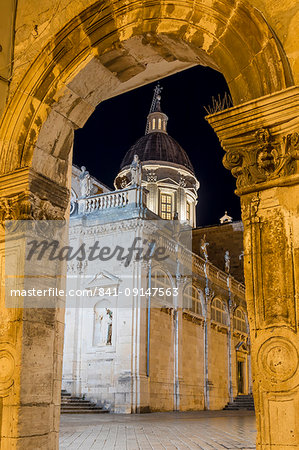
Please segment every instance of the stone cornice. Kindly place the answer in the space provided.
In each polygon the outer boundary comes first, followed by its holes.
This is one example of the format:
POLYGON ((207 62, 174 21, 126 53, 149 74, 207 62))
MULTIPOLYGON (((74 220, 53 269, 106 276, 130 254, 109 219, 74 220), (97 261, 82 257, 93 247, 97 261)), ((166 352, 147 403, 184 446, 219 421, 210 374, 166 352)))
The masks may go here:
POLYGON ((23 168, 12 173, 4 175, 0 177, 0 221, 11 220, 29 220, 33 219, 40 220, 62 220, 68 204, 69 191, 67 188, 60 186, 29 168, 23 168))
POLYGON ((66 187, 61 186, 30 168, 26 167, 15 171, 16 172, 5 174, 0 177, 0 198, 11 198, 30 191, 33 195, 38 197, 41 199, 50 201, 54 205, 65 210, 68 207, 69 191, 66 187))

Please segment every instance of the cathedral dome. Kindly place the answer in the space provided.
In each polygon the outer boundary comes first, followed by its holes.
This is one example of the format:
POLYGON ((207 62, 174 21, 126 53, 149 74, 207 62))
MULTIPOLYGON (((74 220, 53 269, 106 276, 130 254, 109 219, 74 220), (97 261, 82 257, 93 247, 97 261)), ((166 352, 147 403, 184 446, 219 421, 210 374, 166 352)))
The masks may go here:
POLYGON ((188 223, 192 226, 196 227, 196 216, 197 192, 199 185, 193 167, 187 154, 175 139, 168 135, 167 130, 168 116, 162 112, 160 103, 162 87, 158 84, 155 88, 152 102, 146 124, 145 133, 126 153, 121 164, 119 172, 114 182, 115 189, 131 189, 139 186, 144 189, 141 194, 147 209, 162 219, 169 220, 177 219, 188 223))
POLYGON ((130 165, 135 155, 138 155, 141 162, 150 161, 160 161, 178 164, 185 167, 194 173, 194 170, 188 156, 183 148, 178 143, 178 142, 166 133, 158 131, 156 132, 151 131, 140 138, 127 152, 121 164, 120 169, 130 165))

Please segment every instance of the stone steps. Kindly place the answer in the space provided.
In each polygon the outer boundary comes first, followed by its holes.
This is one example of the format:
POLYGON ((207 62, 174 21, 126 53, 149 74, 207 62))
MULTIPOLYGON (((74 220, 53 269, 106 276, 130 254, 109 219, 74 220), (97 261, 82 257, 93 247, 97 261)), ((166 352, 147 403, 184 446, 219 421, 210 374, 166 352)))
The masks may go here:
POLYGON ((238 396, 234 398, 233 402, 230 402, 222 409, 227 410, 250 410, 254 411, 254 403, 253 396, 251 395, 238 395, 238 396))
POLYGON ((89 401, 79 397, 72 397, 71 394, 64 390, 61 390, 61 414, 88 414, 92 413, 93 414, 106 413, 110 412, 108 410, 104 410, 100 407, 97 406, 93 403, 89 401))

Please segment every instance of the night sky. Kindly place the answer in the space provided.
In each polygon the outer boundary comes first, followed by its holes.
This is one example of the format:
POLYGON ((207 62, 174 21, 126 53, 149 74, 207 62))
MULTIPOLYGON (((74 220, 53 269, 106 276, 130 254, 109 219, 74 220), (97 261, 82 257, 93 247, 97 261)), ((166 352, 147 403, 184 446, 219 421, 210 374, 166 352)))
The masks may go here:
MULTIPOLYGON (((160 80, 163 89, 162 93, 161 108, 169 117, 168 126, 168 133, 179 142, 188 154, 200 184, 198 195, 197 218, 197 226, 205 226, 219 223, 219 219, 226 209, 235 221, 240 219, 240 204, 239 199, 234 193, 235 181, 230 172, 223 167, 222 160, 224 153, 214 132, 204 117, 206 113, 203 106, 212 105, 212 96, 216 97, 229 92, 226 82, 221 74, 207 67, 197 66, 160 80)), ((74 163, 80 166, 84 165, 90 173, 109 187, 113 188, 113 181, 118 172, 121 161, 126 152, 145 132, 146 118, 151 104, 155 82, 101 103, 82 129, 76 130, 74 146, 74 163)))

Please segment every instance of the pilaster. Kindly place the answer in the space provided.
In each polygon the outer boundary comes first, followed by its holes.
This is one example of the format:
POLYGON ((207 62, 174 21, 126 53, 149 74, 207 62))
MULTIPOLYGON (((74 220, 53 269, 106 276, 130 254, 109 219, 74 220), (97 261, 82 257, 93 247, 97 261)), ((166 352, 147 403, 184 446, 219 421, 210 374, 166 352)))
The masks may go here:
POLYGON ((237 193, 241 198, 242 219, 244 226, 244 264, 246 288, 246 298, 251 332, 253 385, 258 429, 257 448, 294 449, 299 447, 299 353, 298 314, 299 262, 299 218, 298 209, 299 187, 299 88, 294 87, 224 111, 206 118, 215 130, 226 153, 223 159, 223 163, 237 179, 237 193))
MULTIPOLYGON (((64 310, 56 308, 8 308, 5 303, 5 220, 52 220, 63 219, 68 201, 68 190, 39 175, 28 169, 22 169, 12 173, 2 176, 0 180, 0 222, 1 280, 1 300, 0 307, 1 321, 0 344, 0 396, 2 403, 1 438, 1 450, 23 448, 58 448, 58 441, 60 410, 61 373, 62 363, 64 319, 64 310)), ((25 261, 20 261, 20 266, 24 267, 25 261)), ((24 282, 19 281, 20 289, 24 282)))

